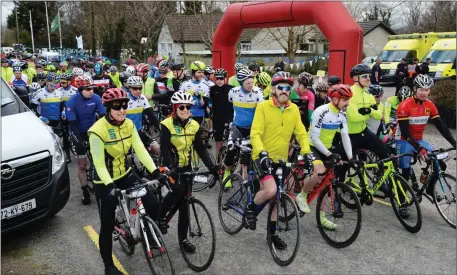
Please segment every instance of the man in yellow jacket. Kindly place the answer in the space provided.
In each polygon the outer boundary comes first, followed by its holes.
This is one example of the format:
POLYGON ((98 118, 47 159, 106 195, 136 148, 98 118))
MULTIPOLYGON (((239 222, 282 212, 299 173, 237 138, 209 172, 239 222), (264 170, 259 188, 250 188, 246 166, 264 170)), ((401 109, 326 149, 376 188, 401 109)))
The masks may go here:
POLYGON ((116 66, 111 66, 109 69, 109 75, 116 86, 117 88, 121 88, 122 86, 122 84, 120 80, 120 76, 119 74, 116 66))
MULTIPOLYGON (((261 189, 255 196, 253 203, 249 204, 246 209, 246 221, 250 229, 254 230, 256 227, 257 206, 271 199, 276 195, 277 189, 277 183, 275 178, 277 163, 281 160, 287 161, 289 148, 289 144, 293 134, 297 140, 301 147, 301 154, 307 154, 305 161, 311 166, 312 158, 309 142, 309 136, 301 120, 300 113, 298 107, 289 101, 289 95, 294 81, 292 76, 287 72, 278 72, 273 76, 272 83, 274 92, 269 100, 259 103, 256 109, 251 129, 252 157, 255 163, 261 182, 261 189), (273 159, 273 163, 270 163, 269 159, 273 159)), ((273 217, 269 223, 270 238, 276 249, 282 250, 287 248, 287 245, 279 236, 275 235, 276 227, 276 217, 273 217)), ((288 171, 284 168, 283 177, 285 178, 288 171)))
POLYGON ((9 59, 3 58, 1 59, 2 69, 1 74, 3 79, 8 83, 11 79, 13 75, 13 71, 12 67, 9 67, 8 60, 9 59))

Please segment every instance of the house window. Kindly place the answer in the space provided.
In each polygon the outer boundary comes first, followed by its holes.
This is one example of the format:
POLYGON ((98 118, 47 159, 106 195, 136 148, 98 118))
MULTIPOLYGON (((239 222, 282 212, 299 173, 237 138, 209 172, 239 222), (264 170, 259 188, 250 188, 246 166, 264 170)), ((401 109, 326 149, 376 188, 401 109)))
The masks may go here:
POLYGON ((251 42, 243 42, 245 43, 240 43, 241 49, 243 51, 250 51, 251 49, 251 42))
POLYGON ((168 52, 171 53, 172 52, 173 44, 172 43, 168 43, 168 52))
POLYGON ((160 49, 161 51, 165 51, 166 50, 165 45, 165 43, 160 43, 160 49))
POLYGON ((304 44, 300 44, 300 50, 305 51, 309 51, 313 52, 314 50, 314 44, 308 43, 302 43, 304 44))

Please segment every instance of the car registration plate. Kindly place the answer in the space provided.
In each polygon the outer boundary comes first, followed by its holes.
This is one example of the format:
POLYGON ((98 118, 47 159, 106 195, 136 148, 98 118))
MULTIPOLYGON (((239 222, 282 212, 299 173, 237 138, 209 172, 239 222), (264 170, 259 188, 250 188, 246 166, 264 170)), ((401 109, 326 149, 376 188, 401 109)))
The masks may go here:
POLYGON ((11 218, 33 209, 36 208, 36 202, 35 198, 32 199, 9 207, 3 208, 1 210, 1 220, 11 218))

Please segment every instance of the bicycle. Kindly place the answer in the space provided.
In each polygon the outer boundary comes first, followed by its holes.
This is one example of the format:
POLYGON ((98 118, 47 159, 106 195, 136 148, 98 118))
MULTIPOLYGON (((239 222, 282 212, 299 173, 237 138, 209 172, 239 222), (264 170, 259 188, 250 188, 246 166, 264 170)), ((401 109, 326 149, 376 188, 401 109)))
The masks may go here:
POLYGON ((158 186, 158 180, 152 180, 124 190, 116 188, 115 192, 118 199, 118 204, 115 213, 115 228, 113 232, 114 240, 118 241, 123 251, 130 256, 134 254, 136 244, 141 243, 146 260, 151 271, 154 275, 169 273, 174 274, 175 272, 170 257, 160 230, 156 223, 146 214, 141 198, 146 195, 148 186, 158 186))
MULTIPOLYGON (((279 179, 278 186, 275 198, 269 200, 257 207, 257 213, 260 213, 267 204, 270 204, 267 221, 270 221, 273 214, 273 211, 276 207, 276 215, 278 218, 276 224, 276 234, 287 234, 294 230, 295 240, 288 242, 287 248, 283 250, 284 254, 289 254, 282 258, 281 251, 276 249, 271 240, 270 231, 270 227, 268 227, 267 234, 267 240, 269 249, 275 262, 281 266, 287 266, 295 259, 299 246, 300 233, 299 230, 299 219, 298 210, 294 200, 282 189, 283 183, 283 168, 292 166, 291 163, 280 161, 276 171, 276 175, 279 179)), ((219 193, 218 202, 218 212, 220 221, 222 226, 227 233, 233 235, 241 231, 243 227, 248 228, 245 219, 245 210, 248 204, 253 202, 254 198, 255 190, 254 180, 260 180, 255 172, 251 161, 249 167, 243 164, 243 176, 237 173, 233 173, 223 182, 223 187, 228 180, 232 180, 232 187, 227 189, 221 188, 219 193), (224 219, 225 214, 234 221, 235 225, 229 225, 230 221, 224 219), (233 194, 229 191, 234 190, 233 194)), ((244 146, 245 151, 251 152, 249 147, 244 146)))
MULTIPOLYGON (((212 188, 214 185, 216 180, 214 179, 213 175, 209 174, 207 175, 197 175, 193 181, 193 191, 198 192, 203 190, 207 188, 212 188)), ((189 162, 191 165, 193 171, 198 171, 202 169, 206 169, 206 167, 204 167, 200 164, 204 164, 202 163, 194 147, 194 145, 192 145, 190 154, 189 155, 189 162)), ((207 151, 212 163, 215 163, 215 158, 211 151, 207 150, 207 151)))
POLYGON ((423 185, 420 189, 417 180, 412 169, 411 168, 412 175, 411 179, 412 179, 413 190, 419 203, 422 202, 422 196, 425 196, 431 203, 435 205, 442 218, 452 227, 456 228, 455 218, 456 214, 456 203, 455 190, 457 183, 457 181, 455 177, 444 172, 445 168, 440 164, 440 160, 445 160, 450 158, 447 152, 455 150, 453 147, 448 149, 441 149, 430 152, 427 155, 428 158, 426 168, 421 168, 423 175, 427 175, 424 179, 420 178, 423 185), (433 189, 433 197, 424 192, 430 184, 434 184, 433 189), (444 212, 449 208, 451 213, 445 214, 444 212), (431 173, 428 173, 430 167, 431 173), (451 187, 450 182, 453 183, 451 187), (448 207, 443 209, 446 205, 448 207))
POLYGON ((385 183, 387 182, 390 201, 395 214, 400 223, 411 233, 416 233, 420 231, 422 224, 422 218, 420 206, 412 189, 404 178, 399 174, 393 161, 403 156, 412 156, 412 154, 400 154, 402 155, 393 156, 380 160, 374 163, 366 163, 357 171, 356 175, 349 175, 346 179, 344 183, 352 187, 352 188, 360 197, 361 204, 371 205, 373 202, 373 196, 381 187, 385 183), (401 217, 399 210, 401 208, 411 209, 414 205, 415 211, 410 211, 416 217, 411 219, 411 215, 405 218, 401 217), (370 187, 367 172, 369 169, 377 169, 375 175, 375 182, 374 186, 370 187), (355 179, 357 175, 360 180, 360 185, 355 179), (412 221, 410 225, 407 220, 412 221))
MULTIPOLYGON (((189 226, 187 238, 197 247, 196 251, 192 254, 185 251, 182 242, 184 236, 181 236, 178 230, 178 236, 180 249, 185 261, 192 270, 197 272, 201 272, 207 269, 211 264, 214 258, 216 247, 216 231, 210 214, 205 205, 199 200, 192 195, 194 177, 205 175, 209 175, 208 171, 203 172, 195 171, 189 172, 180 172, 179 177, 190 177, 192 184, 185 184, 185 196, 181 202, 182 203, 188 203, 189 226), (201 244, 208 243, 208 240, 201 240, 204 236, 209 236, 211 243, 210 249, 200 248, 201 244), (202 227, 206 224, 209 224, 209 229, 202 227), (203 262, 194 263, 193 261, 201 260, 203 262), (196 210, 201 207, 202 213, 196 210), (203 261, 203 258, 207 259, 203 261)), ((166 215, 166 222, 169 223, 180 207, 180 205, 176 203, 166 215)), ((165 195, 158 191, 155 193, 159 196, 159 201, 162 202, 165 195)), ((159 187, 155 190, 160 190, 161 186, 159 182, 159 187)))
POLYGON ((225 123, 224 126, 223 136, 222 134, 224 144, 220 149, 217 156, 217 164, 219 168, 219 173, 221 177, 223 176, 225 169, 225 167, 224 162, 227 151, 227 141, 229 137, 230 131, 229 127, 229 123, 225 123))
MULTIPOLYGON (((323 180, 314 187, 312 191, 308 193, 307 202, 309 206, 317 196, 316 213, 316 219, 319 232, 326 242, 332 246, 338 248, 346 247, 352 244, 357 238, 361 229, 362 211, 360 202, 357 195, 350 187, 336 179, 334 172, 337 165, 330 161, 325 161, 326 171, 318 176, 325 176, 323 180), (332 230, 325 229, 322 223, 322 215, 321 210, 325 213, 324 217, 328 220, 329 216, 333 218, 332 222, 339 225, 336 229, 332 230), (353 231, 352 233, 344 231, 346 228, 353 231), (344 207, 348 208, 347 212, 342 210, 344 207), (351 221, 355 221, 355 225, 351 225, 351 221), (324 210, 331 210, 328 213, 324 210), (344 217, 349 219, 343 220, 344 217), (327 204, 324 200, 328 200, 327 204)), ((296 165, 293 171, 286 179, 284 183, 284 188, 289 195, 295 200, 295 194, 301 192, 301 184, 306 175, 303 171, 303 165, 296 165)), ((301 218, 306 214, 299 211, 301 218)), ((348 164, 348 162, 343 162, 343 164, 348 164)))

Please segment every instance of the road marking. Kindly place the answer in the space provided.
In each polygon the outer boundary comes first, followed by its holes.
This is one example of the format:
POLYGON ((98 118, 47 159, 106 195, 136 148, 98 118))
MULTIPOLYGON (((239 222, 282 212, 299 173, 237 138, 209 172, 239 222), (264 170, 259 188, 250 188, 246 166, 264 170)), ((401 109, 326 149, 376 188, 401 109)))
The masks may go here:
POLYGON ((376 198, 373 198, 373 200, 379 203, 387 206, 391 207, 393 206, 389 203, 376 198))
MULTIPOLYGON (((92 226, 88 225, 84 227, 84 228, 87 233, 97 248, 98 250, 99 248, 99 237, 98 233, 94 230, 92 226)), ((112 256, 114 264, 118 270, 122 272, 123 274, 128 275, 127 271, 125 269, 114 254, 112 254, 112 256)))

